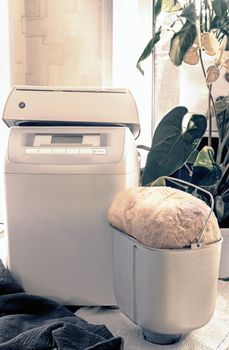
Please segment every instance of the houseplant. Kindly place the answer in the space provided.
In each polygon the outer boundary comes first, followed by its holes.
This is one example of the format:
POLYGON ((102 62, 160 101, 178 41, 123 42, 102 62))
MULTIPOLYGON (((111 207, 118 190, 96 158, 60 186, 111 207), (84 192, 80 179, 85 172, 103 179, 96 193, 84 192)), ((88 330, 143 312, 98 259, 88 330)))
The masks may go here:
POLYGON ((225 55, 225 49, 227 45, 229 36, 229 2, 224 0, 187 1, 183 7, 177 0, 157 0, 155 6, 155 13, 156 19, 162 11, 167 13, 164 23, 160 25, 144 50, 137 63, 138 69, 143 73, 141 62, 150 55, 154 47, 161 39, 164 33, 173 33, 169 38, 170 42, 169 55, 173 64, 179 66, 183 63, 193 65, 199 64, 206 81, 208 92, 208 107, 205 116, 196 114, 191 116, 185 131, 183 127, 183 120, 188 111, 185 107, 176 107, 161 120, 155 132, 152 143, 142 175, 142 185, 157 184, 160 176, 170 175, 184 166, 188 171, 188 180, 208 190, 213 194, 215 201, 215 212, 220 224, 229 228, 229 95, 223 96, 215 100, 212 94, 212 86, 220 77, 220 71, 224 70, 228 75, 229 65, 229 60, 225 55), (218 131, 218 139, 217 146, 213 148, 212 131, 212 122, 214 117, 216 119, 218 131), (200 141, 204 135, 208 124, 208 137, 207 146, 200 147, 200 141), (212 58, 212 63, 205 67, 205 58, 206 54, 212 58))
MULTIPOLYGON (((217 118, 219 126, 219 145, 215 156, 215 150, 210 146, 205 146, 199 150, 200 141, 206 130, 207 123, 206 118, 202 115, 192 115, 185 131, 182 128, 182 122, 184 117, 188 112, 185 107, 179 106, 168 113, 160 122, 154 134, 151 147, 149 151, 145 167, 142 173, 142 185, 154 184, 159 177, 171 175, 179 169, 185 166, 188 172, 188 181, 204 188, 213 194, 215 201, 215 212, 220 224, 229 218, 229 166, 228 162, 229 152, 228 146, 229 140, 228 132, 229 128, 229 107, 217 113, 217 118)), ((225 98, 215 103, 216 107, 221 103, 223 107, 225 103, 225 98)))

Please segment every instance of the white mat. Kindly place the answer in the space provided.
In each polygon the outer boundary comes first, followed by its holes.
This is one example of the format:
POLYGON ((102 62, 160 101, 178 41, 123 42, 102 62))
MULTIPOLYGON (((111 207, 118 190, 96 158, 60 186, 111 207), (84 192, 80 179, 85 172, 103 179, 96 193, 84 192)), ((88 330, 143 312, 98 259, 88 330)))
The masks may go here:
POLYGON ((152 344, 144 340, 141 329, 135 325, 118 309, 114 309, 98 307, 84 307, 78 310, 76 314, 91 323, 100 324, 105 324, 114 336, 122 336, 125 344, 125 350, 159 350, 163 348, 170 350, 178 349, 179 350, 229 350, 229 282, 224 282, 220 281, 219 285, 216 308, 215 312, 210 322, 205 326, 200 329, 193 331, 181 339, 180 342, 172 345, 161 346, 152 344))

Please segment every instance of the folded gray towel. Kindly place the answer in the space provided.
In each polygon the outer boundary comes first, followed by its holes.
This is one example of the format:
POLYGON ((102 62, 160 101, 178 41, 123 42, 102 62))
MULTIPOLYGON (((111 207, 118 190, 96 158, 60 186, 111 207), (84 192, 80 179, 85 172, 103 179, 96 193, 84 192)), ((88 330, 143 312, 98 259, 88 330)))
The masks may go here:
POLYGON ((114 338, 107 328, 103 325, 93 325, 88 323, 75 315, 65 307, 50 299, 26 293, 20 285, 0 261, 0 350, 46 350, 50 349, 67 350, 90 350, 114 350, 123 349, 123 341, 120 337, 114 338))

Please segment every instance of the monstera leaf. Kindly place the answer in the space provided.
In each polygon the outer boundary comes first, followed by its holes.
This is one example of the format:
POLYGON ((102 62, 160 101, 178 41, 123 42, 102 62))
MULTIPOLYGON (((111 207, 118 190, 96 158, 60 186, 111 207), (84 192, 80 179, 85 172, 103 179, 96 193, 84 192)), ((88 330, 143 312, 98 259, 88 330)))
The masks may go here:
POLYGON ((170 111, 161 121, 158 126, 153 137, 151 149, 148 154, 145 168, 142 177, 142 185, 146 185, 157 179, 158 177, 171 175, 175 171, 183 166, 191 154, 196 148, 205 132, 207 124, 206 119, 203 115, 192 115, 185 131, 182 128, 182 122, 184 117, 188 111, 186 107, 179 106, 170 111))
POLYGON ((222 169, 214 160, 214 151, 212 147, 206 146, 199 152, 199 153, 195 162, 193 166, 193 173, 190 182, 203 187, 207 187, 215 185, 221 178, 222 176, 222 169))

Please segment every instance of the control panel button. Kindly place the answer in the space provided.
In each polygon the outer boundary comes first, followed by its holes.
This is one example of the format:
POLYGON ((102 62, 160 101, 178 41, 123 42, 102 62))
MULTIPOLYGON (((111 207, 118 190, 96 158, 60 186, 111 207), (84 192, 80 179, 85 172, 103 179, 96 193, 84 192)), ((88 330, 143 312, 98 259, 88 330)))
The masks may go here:
POLYGON ((92 155, 92 148, 80 148, 79 150, 81 155, 92 155))
POLYGON ((24 107, 25 109, 26 104, 25 106, 25 102, 21 101, 19 104, 19 108, 23 109, 24 107))
POLYGON ((65 148, 61 148, 57 147, 58 148, 52 148, 52 154, 57 155, 65 155, 66 151, 66 149, 65 148))
POLYGON ((38 154, 38 148, 28 147, 30 148, 25 148, 25 152, 24 150, 25 155, 34 155, 38 154))
POLYGON ((93 154, 100 155, 106 155, 107 153, 107 149, 105 148, 94 148, 93 150, 93 154))
POLYGON ((48 155, 52 154, 52 149, 50 148, 40 148, 38 149, 39 151, 39 155, 48 155))
POLYGON ((58 147, 54 148, 48 147, 26 147, 24 151, 25 156, 26 155, 107 155, 107 149, 105 148, 93 148, 77 147, 66 147, 68 148, 58 147))
POLYGON ((78 155, 79 153, 79 148, 66 148, 66 154, 71 155, 78 155))

